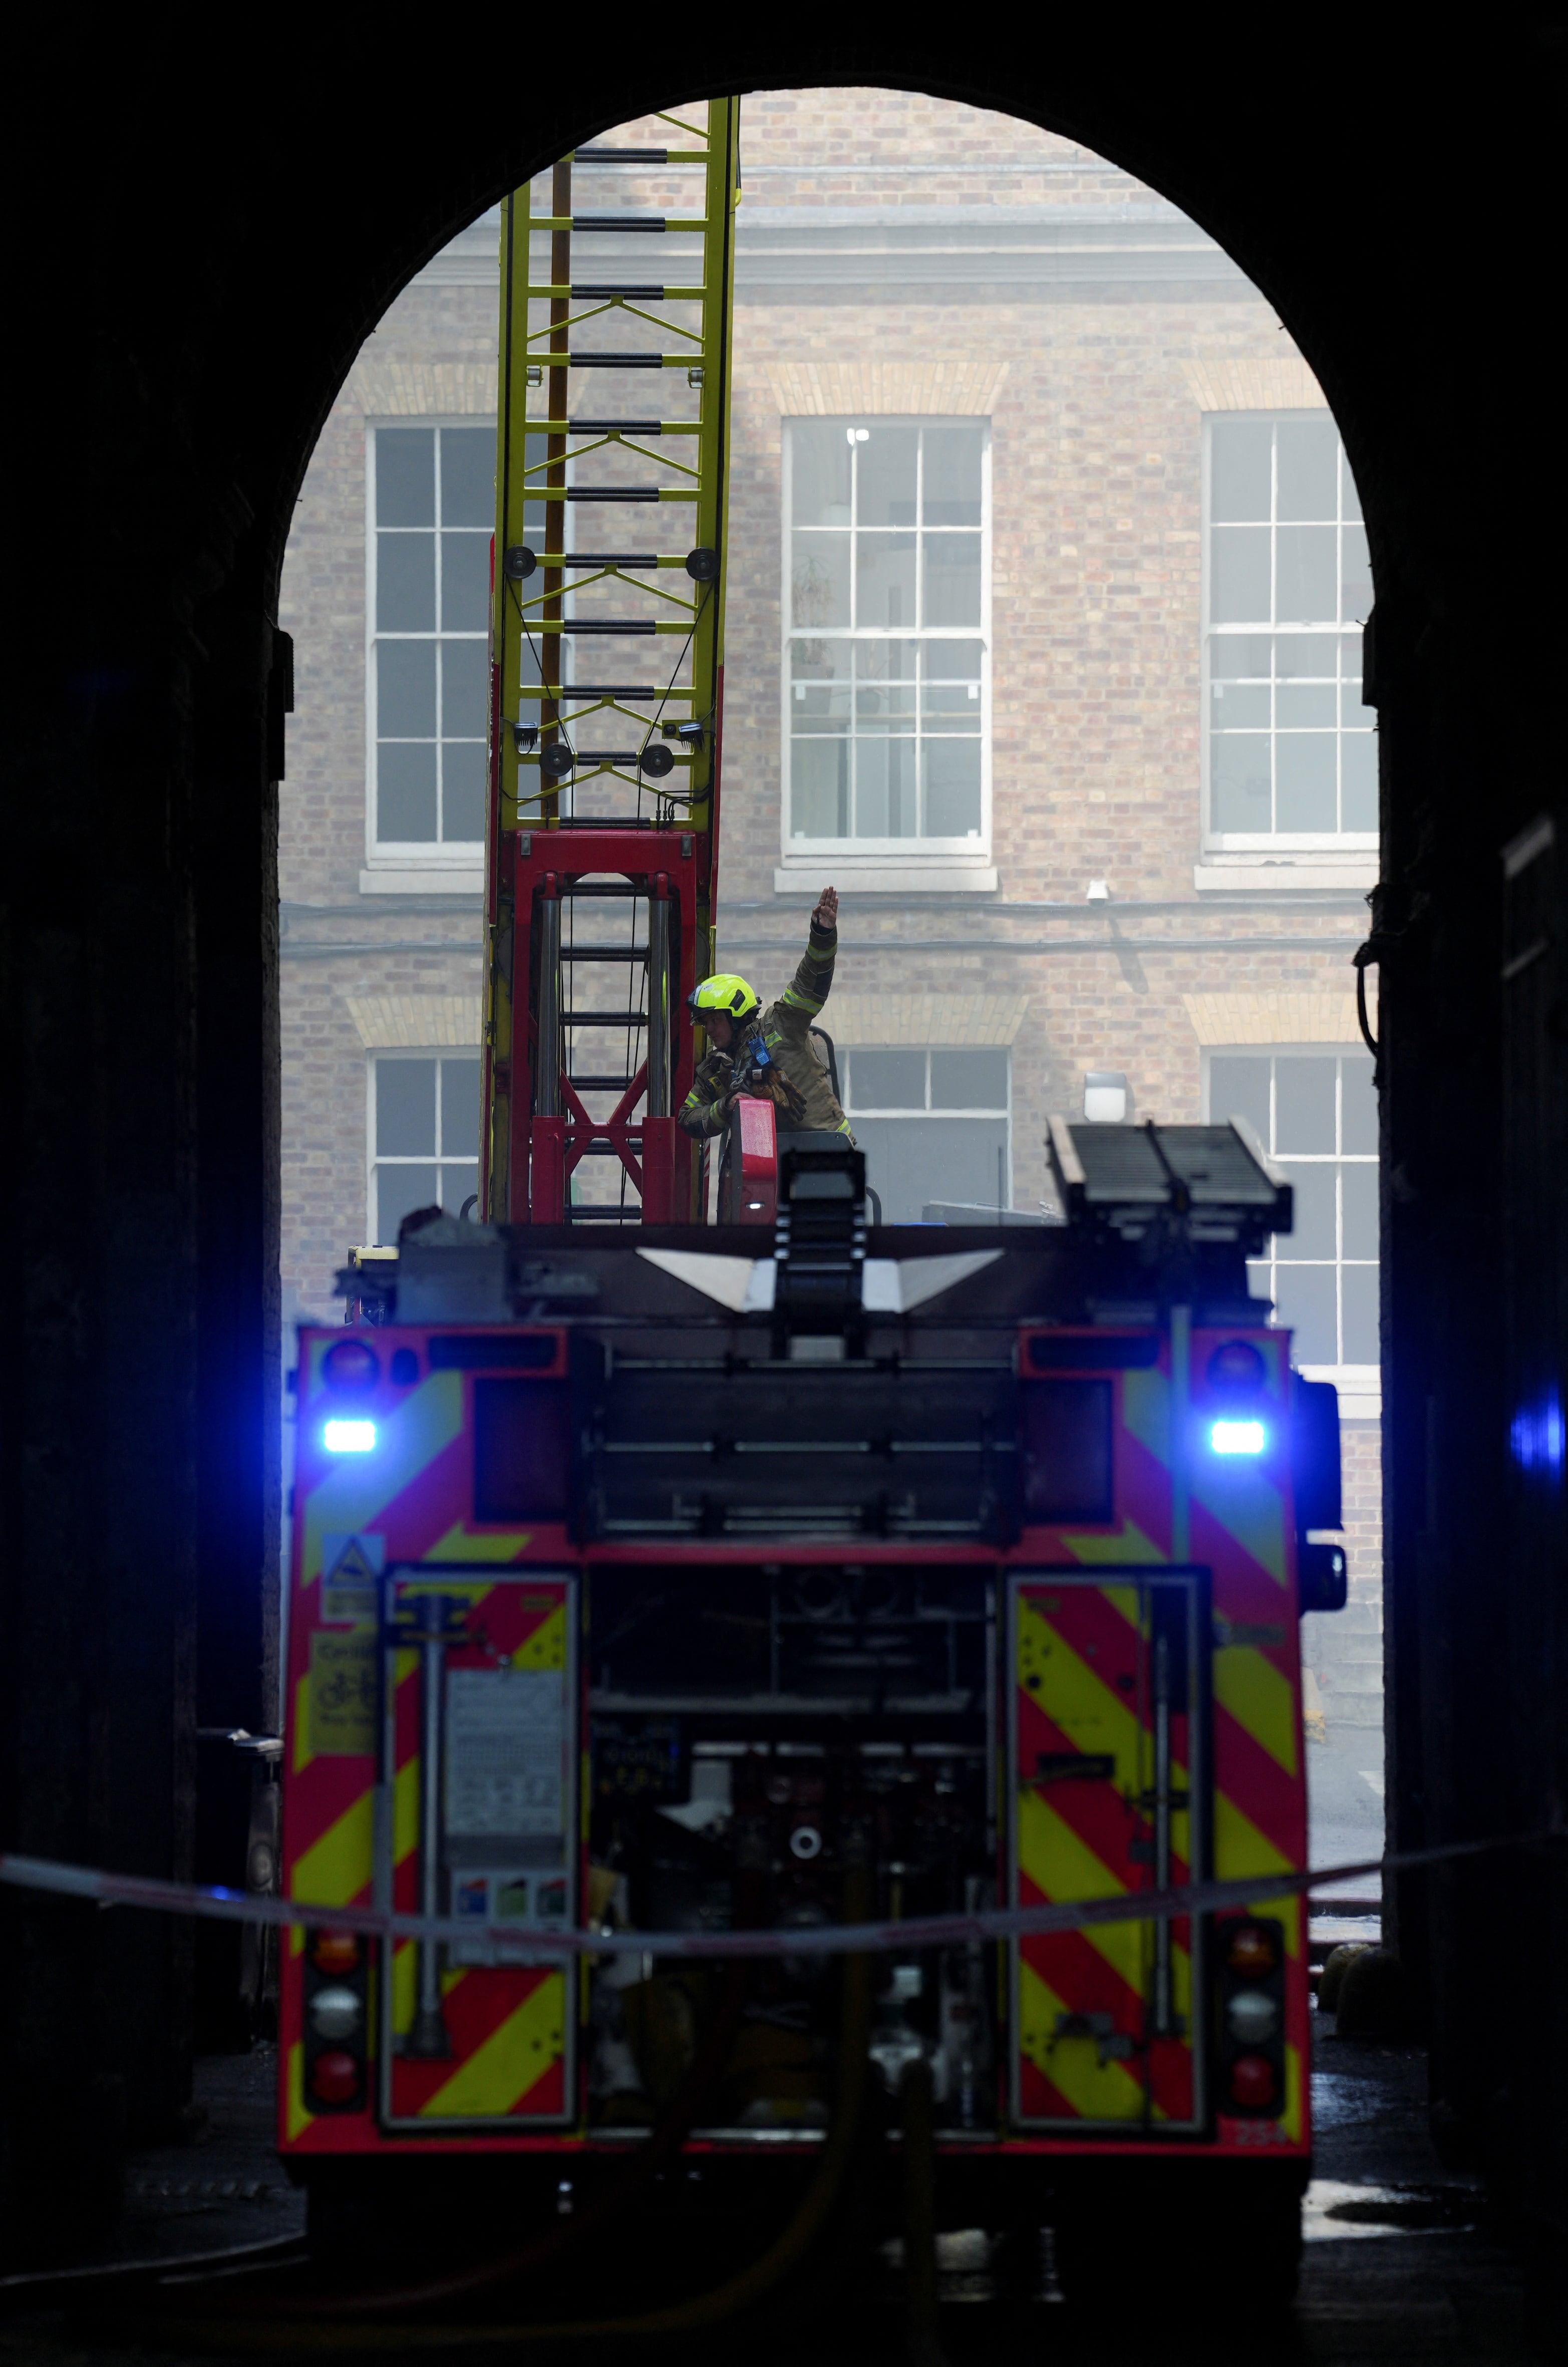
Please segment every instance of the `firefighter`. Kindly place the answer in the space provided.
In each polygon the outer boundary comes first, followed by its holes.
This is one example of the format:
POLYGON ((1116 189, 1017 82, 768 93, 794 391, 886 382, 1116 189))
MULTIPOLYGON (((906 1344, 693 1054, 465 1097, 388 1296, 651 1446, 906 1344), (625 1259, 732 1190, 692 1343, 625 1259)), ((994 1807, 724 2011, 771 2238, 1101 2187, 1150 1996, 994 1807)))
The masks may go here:
POLYGON ((807 948, 790 984, 779 999, 763 1010, 752 987, 736 973, 717 973, 705 980, 688 996, 688 1007, 714 1048, 700 1066, 678 1119, 684 1131, 699 1139, 722 1134, 734 1102, 743 1094, 773 1101, 778 1132, 838 1132, 852 1140, 848 1122, 809 1039, 809 1031, 829 993, 837 946, 838 892, 829 886, 811 913, 807 948))

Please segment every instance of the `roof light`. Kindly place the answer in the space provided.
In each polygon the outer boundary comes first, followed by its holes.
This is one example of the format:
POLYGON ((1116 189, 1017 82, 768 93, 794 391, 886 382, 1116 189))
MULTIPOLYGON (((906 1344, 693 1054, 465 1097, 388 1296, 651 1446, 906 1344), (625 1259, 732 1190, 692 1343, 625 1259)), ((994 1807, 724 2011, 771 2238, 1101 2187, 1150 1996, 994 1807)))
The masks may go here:
POLYGON ((335 1419, 326 1422, 321 1435, 325 1450, 331 1454, 367 1453, 374 1450, 377 1443, 377 1424, 372 1421, 335 1419))
POLYGON ((1219 1420, 1211 1424, 1210 1442, 1213 1453, 1222 1455, 1256 1455, 1263 1453, 1267 1444, 1267 1433, 1262 1421, 1248 1420, 1219 1420))

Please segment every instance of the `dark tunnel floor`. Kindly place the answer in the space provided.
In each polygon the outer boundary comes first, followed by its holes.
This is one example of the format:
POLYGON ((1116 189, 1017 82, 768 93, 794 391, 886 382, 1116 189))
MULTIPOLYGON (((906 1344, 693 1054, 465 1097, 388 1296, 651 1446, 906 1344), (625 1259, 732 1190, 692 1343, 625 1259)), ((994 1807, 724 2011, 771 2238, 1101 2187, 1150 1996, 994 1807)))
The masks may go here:
MULTIPOLYGON (((1517 2260, 1485 2221, 1479 2188, 1442 2169, 1427 2131, 1425 2060, 1416 2047, 1337 2040, 1327 2018, 1314 2015, 1316 2173, 1304 2216, 1306 2240, 1298 2301, 1288 2316, 1268 2322, 1227 2316, 1222 2295, 1196 2310, 1188 2296, 1174 2296, 1171 2318, 1150 2329, 1125 2322, 1117 2293, 1092 2314, 1044 2300, 1004 2305, 994 2294, 982 2238, 943 2242, 941 2344, 952 2367, 1037 2357, 1043 2363, 1208 2361, 1245 2327, 1278 2367, 1359 2367, 1359 2362, 1482 2362, 1505 2367, 1550 2356, 1527 2332, 1524 2279, 1517 2260)), ((303 2198, 288 2183, 272 2146, 273 2051, 209 2060, 198 2067, 197 2097, 206 2112, 188 2142, 138 2154, 129 2166, 125 2219, 97 2261, 160 2259, 287 2237, 303 2229, 303 2198)), ((26 2308, 13 2286, 0 2327, 0 2359, 20 2367, 223 2359, 221 2350, 170 2350, 106 2330, 88 2334, 57 2305, 26 2308)), ((873 2260, 851 2305, 801 2340, 767 2346, 778 2367, 904 2356, 899 2285, 886 2261, 873 2260)), ((723 2330, 681 2346, 682 2358, 731 2358, 739 2347, 759 2357, 758 2342, 723 2330)), ((1135 2283, 1136 2236, 1128 2242, 1129 2283, 1135 2283)))

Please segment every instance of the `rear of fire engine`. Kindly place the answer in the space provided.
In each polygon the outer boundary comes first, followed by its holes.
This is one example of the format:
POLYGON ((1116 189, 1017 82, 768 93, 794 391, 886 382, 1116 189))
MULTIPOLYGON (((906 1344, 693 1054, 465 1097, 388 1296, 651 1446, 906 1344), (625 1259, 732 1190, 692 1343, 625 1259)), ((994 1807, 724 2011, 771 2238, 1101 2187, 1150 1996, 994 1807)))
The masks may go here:
POLYGON ((740 1104, 717 1223, 703 1161, 674 1119, 700 1054, 684 998, 709 970, 718 819, 729 318, 738 102, 715 100, 671 150, 582 150, 556 168, 547 216, 520 190, 503 210, 501 443, 494 590, 484 1222, 433 1215, 348 1273, 349 1326, 301 1331, 287 1664, 285 1889, 313 1909, 282 1966, 280 2141, 322 2237, 353 2211, 432 2233, 435 2195, 481 2173, 506 2200, 499 2238, 648 2201, 636 2164, 669 2167, 764 2231, 874 2222, 898 2155, 927 2147, 939 2225, 1055 2229, 1064 2282, 1120 2281, 1128 2259, 1288 2286, 1309 2153, 1304 1908, 1268 1885, 1305 1862, 1299 1613, 1343 1599, 1337 1442, 1334 1398, 1292 1374, 1289 1336, 1248 1294, 1246 1259, 1290 1223, 1290 1191, 1239 1127, 1063 1126, 1049 1145, 1065 1221, 1031 1229, 868 1229, 863 1159, 840 1137, 776 1145, 770 1104, 740 1104), (994 1942, 924 1929, 981 1909, 1132 1897, 1211 1877, 1258 1881, 1233 1911, 1107 1922, 994 1942), (702 174, 701 210, 652 216, 576 211, 572 173, 649 163, 702 174), (594 244, 627 227, 702 234, 690 286, 588 277, 594 244), (575 370, 675 371, 660 418, 590 417, 575 370), (619 502, 689 521, 690 549, 632 552, 564 521, 619 502), (674 671, 630 685, 592 654, 619 635, 676 635, 674 671), (373 1942, 333 1920, 353 1904, 443 1926, 373 1942), (593 326, 638 320, 664 324, 649 352, 592 347, 593 326), (619 963, 626 1009, 592 1009, 573 979, 619 963), (845 1958, 816 1942, 843 1922, 884 1926, 875 1953, 845 1958), (619 1167, 620 1202, 576 1196, 590 1159, 619 1167), (676 1935, 764 1947, 741 1958, 677 1953, 676 1935), (617 1032, 641 1046, 621 1070, 592 1048, 617 1032))
POLYGON ((828 2146, 850 2071, 896 2103, 912 2072, 931 2079, 942 2225, 1053 2223, 1067 2279, 1089 2275, 1130 2208, 1252 2273, 1288 2278, 1310 2147, 1303 1907, 1268 1896, 1268 1877, 1305 1863, 1298 1614, 1343 1592, 1343 1555, 1307 1535, 1339 1522, 1334 1397, 1291 1374, 1288 1337, 1247 1294, 1245 1256, 1289 1221, 1288 1191, 1235 1127, 1066 1127, 1052 1145, 1068 1223, 1028 1237, 866 1228, 861 1154, 842 1147, 786 1156, 777 1228, 644 1229, 630 1241, 576 1230, 432 1223, 377 1274, 376 1322, 302 1333, 288 1674, 287 1890, 323 1910, 285 1966, 281 2141, 305 2178, 457 2152, 529 2153, 586 2196, 674 2107, 692 2161, 718 2157, 779 2211, 828 2146), (989 1945, 922 1942, 922 1924, 982 1906, 1093 1898, 1256 1874, 1258 1903, 1209 1918, 1132 1920, 989 1945), (600 1932, 777 1932, 777 1951, 739 1965, 623 1952, 570 1961, 538 1942, 574 1925, 600 1932), (847 2027, 840 1961, 809 1944, 822 1926, 871 1920, 893 1927, 874 1960, 870 2026, 847 2027), (474 1922, 476 1939, 373 1944, 333 1928, 331 1908, 351 1901, 474 1922))

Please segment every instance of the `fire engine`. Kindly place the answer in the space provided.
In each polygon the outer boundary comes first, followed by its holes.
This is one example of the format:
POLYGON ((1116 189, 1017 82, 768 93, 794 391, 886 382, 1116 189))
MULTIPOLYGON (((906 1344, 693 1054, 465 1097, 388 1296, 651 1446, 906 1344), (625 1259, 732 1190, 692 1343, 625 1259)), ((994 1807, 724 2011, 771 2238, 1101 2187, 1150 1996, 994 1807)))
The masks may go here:
MULTIPOLYGON (((1246 1261, 1291 1223, 1290 1189, 1241 1125, 1050 1125, 1058 1220, 1031 1228, 874 1225, 863 1155, 840 1138, 775 1138, 765 1104, 738 1110, 722 1204, 674 1116, 696 1057, 683 996, 710 966, 721 705, 724 444, 737 103, 714 101, 687 156, 705 186, 705 260, 685 289, 582 277, 570 251, 612 218, 572 211, 571 170, 624 154, 585 152, 557 170, 550 216, 504 210, 485 1170, 479 1222, 436 1213, 347 1274, 350 1323, 301 1331, 288 1624, 283 1883, 319 1912, 283 1954, 279 2143, 316 2203, 354 2182, 508 2157, 530 2209, 592 2195, 673 2124, 686 2159, 784 2214, 832 2152, 849 2097, 927 2095, 940 2225, 1053 2224, 1066 2277, 1121 2256, 1125 2211, 1245 2275, 1288 2282, 1311 2149, 1305 1907, 1268 1885, 1306 1863, 1300 1614, 1344 1602, 1336 1397, 1292 1372, 1289 1336, 1249 1293, 1246 1261), (566 399, 582 305, 700 314, 678 355, 694 405, 673 420, 592 419, 566 399), (698 522, 688 557, 567 550, 555 495, 594 493, 588 446, 660 459, 688 427, 681 483, 698 522), (1256 1903, 986 1942, 921 1940, 931 1918, 1257 1876, 1256 1903), (562 646, 662 624, 671 597, 684 644, 677 723, 644 687, 580 677, 562 646), (742 1967, 627 1949, 567 1957, 548 1943, 566 1931, 781 1935, 742 1967), (866 1920, 889 1927, 861 1999, 812 1932, 866 1920), (349 1903, 445 1920, 449 1936, 371 1942, 333 1922, 349 1903), (601 1014, 573 999, 577 968, 615 958, 638 1007, 601 1014), (614 1160, 637 1201, 575 1201, 571 1178, 585 1157, 614 1160), (654 613, 605 619, 581 595, 590 579, 637 589, 654 613), (639 1041, 624 1071, 578 1065, 598 1028, 639 1041), (631 921, 625 943, 575 934, 577 908, 631 921), (636 748, 595 751, 586 735, 608 713, 636 748)), ((671 368, 665 350, 603 366, 671 368)))

